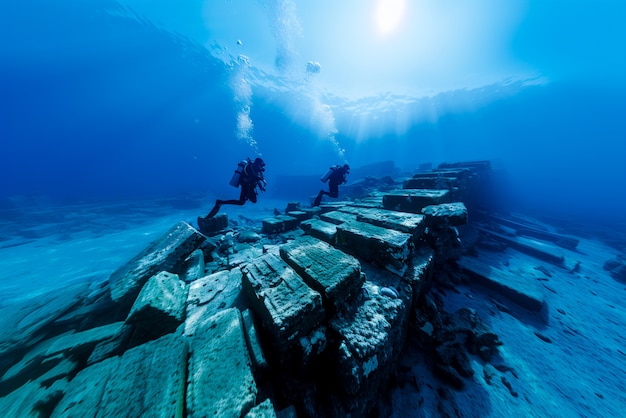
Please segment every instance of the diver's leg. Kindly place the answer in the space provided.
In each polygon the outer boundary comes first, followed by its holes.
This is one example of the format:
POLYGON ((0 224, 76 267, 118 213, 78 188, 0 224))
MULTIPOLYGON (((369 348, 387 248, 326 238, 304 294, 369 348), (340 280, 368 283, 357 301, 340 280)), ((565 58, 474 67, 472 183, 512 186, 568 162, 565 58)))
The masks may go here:
POLYGON ((314 207, 319 206, 321 203, 322 198, 324 194, 329 194, 329 193, 321 189, 315 200, 313 204, 314 207))

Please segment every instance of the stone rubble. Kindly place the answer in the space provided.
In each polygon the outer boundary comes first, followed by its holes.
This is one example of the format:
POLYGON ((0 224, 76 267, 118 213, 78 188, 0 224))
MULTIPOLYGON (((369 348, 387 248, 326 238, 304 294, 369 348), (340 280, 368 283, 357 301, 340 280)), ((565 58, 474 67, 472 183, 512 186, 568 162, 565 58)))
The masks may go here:
MULTIPOLYGON (((72 285, 58 295, 45 295, 35 305, 25 304, 15 314, 0 317, 3 333, 0 343, 0 409, 14 416, 174 416, 205 417, 372 416, 380 406, 382 396, 396 372, 397 361, 410 333, 431 360, 435 374, 457 390, 474 375, 469 358, 479 357, 487 371, 501 341, 470 309, 447 313, 435 293, 429 292, 435 283, 453 287, 455 280, 473 281, 491 288, 529 310, 542 310, 541 292, 529 288, 527 278, 510 279, 472 257, 470 247, 463 248, 457 228, 468 227, 468 212, 481 203, 473 197, 484 192, 484 180, 489 178, 489 161, 441 165, 402 182, 384 180, 385 188, 372 191, 373 179, 358 185, 369 193, 360 199, 323 205, 319 208, 303 208, 293 201, 282 214, 264 220, 257 231, 229 230, 227 216, 220 213, 201 233, 182 221, 112 274, 107 283, 72 285)), ((477 243, 480 236, 520 248, 531 246, 536 256, 554 261, 552 244, 533 245, 482 225, 474 228, 477 243)), ((546 233, 546 237, 569 246, 574 243, 546 233)), ((625 264, 621 260, 604 267, 616 271, 625 264)), ((453 407, 442 398, 442 409, 453 407)))

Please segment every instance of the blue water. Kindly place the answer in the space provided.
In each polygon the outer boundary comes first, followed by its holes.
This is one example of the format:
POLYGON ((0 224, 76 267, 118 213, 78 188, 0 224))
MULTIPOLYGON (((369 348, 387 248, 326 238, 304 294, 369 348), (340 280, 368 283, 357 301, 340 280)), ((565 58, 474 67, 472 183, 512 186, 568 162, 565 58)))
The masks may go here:
MULTIPOLYGON (((236 199, 238 191, 227 185, 239 160, 262 155, 266 163, 267 190, 256 205, 224 208, 232 221, 261 220, 294 199, 305 203, 320 190, 319 178, 330 165, 348 163, 353 167, 349 182, 382 167, 400 177, 409 176, 422 165, 475 160, 491 160, 495 179, 488 206, 548 220, 555 230, 584 239, 572 259, 582 259, 582 273, 554 278, 546 288, 551 308, 549 335, 566 328, 552 346, 537 348, 531 328, 491 312, 494 326, 507 341, 508 355, 528 367, 528 410, 537 416, 575 411, 582 416, 614 415, 623 408, 623 317, 619 295, 624 289, 604 271, 605 261, 623 257, 626 215, 626 3, 622 0, 407 0, 400 15, 392 13, 390 0, 0 0, 0 309, 82 280, 99 283, 182 219, 192 223, 210 210, 215 198, 236 199)), ((470 391, 457 393, 489 415, 491 405, 470 391)), ((423 392, 415 393, 417 403, 423 402, 423 392)), ((501 407, 494 394, 494 411, 501 407)))
MULTIPOLYGON (((376 45, 349 25, 373 2, 311 4, 288 1, 159 2, 98 0, 53 2, 3 0, 0 6, 0 202, 4 208, 32 198, 53 203, 180 196, 192 193, 232 193, 227 184, 238 159, 261 154, 267 163, 268 195, 288 197, 291 190, 272 190, 272 178, 287 175, 320 175, 328 165, 346 161, 355 167, 389 159, 408 173, 421 163, 489 159, 500 171, 503 185, 502 196, 513 208, 587 220, 623 221, 626 211, 626 72, 624 3, 619 1, 526 1, 488 11, 509 27, 491 57, 481 55, 495 39, 479 40, 458 52, 473 57, 466 69, 435 67, 410 79, 392 60, 375 68, 373 63, 351 64, 368 56, 359 41, 369 40, 373 52, 376 45), (310 49, 324 57, 319 74, 305 71, 310 49), (326 12, 329 29, 323 32, 305 24, 326 12), (332 50, 346 47, 341 40, 352 43, 340 59, 332 50), (243 42, 225 37, 231 27, 243 42), (333 87, 352 79, 349 91, 333 87), (505 59, 518 67, 502 65, 505 59), (497 67, 498 76, 487 74, 497 67), (398 78, 400 86, 388 84, 398 78)), ((425 56, 415 68, 445 64, 444 51, 406 36, 383 47, 388 60, 410 57, 412 48, 423 48, 425 56), (408 49, 391 56, 393 44, 408 49)), ((442 7, 428 12, 444 21, 447 11, 442 7)), ((451 2, 448 14, 460 13, 451 2)), ((489 6, 477 1, 474 9, 489 6)), ((433 32, 440 22, 430 21, 433 32)))

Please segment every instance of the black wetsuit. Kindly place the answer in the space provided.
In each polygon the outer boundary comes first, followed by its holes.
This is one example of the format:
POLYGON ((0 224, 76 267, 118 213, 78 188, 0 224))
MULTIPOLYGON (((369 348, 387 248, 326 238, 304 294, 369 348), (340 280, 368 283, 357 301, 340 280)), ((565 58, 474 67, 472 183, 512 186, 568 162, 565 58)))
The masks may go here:
POLYGON ((346 182, 346 176, 348 169, 344 167, 340 167, 335 169, 334 169, 329 178, 329 190, 328 192, 322 189, 317 196, 314 202, 313 206, 318 206, 321 204, 322 196, 327 195, 332 198, 337 198, 339 190, 339 185, 346 182))
POLYGON ((216 200, 215 206, 207 216, 207 218, 211 218, 215 216, 219 210, 221 206, 229 204, 234 205, 244 205, 248 200, 253 203, 257 203, 257 194, 256 187, 258 186, 263 189, 265 181, 263 177, 263 168, 254 163, 248 163, 244 168, 239 183, 241 188, 239 200, 216 200))

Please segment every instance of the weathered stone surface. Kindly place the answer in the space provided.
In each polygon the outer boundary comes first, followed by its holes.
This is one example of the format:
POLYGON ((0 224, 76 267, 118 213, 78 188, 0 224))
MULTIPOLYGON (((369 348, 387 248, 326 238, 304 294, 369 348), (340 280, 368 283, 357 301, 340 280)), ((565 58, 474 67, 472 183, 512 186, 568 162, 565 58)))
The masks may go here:
POLYGON ((460 258, 457 262, 459 268, 467 274, 471 279, 484 286, 497 291, 526 309, 533 311, 540 311, 543 306, 543 295, 539 286, 534 278, 527 275, 513 274, 508 274, 498 269, 491 265, 485 264, 478 259, 466 256, 460 258))
POLYGON ((312 218, 312 213, 299 210, 295 211, 290 211, 285 214, 289 216, 296 218, 299 222, 312 218))
POLYGON ((552 244, 520 236, 509 236, 489 230, 483 228, 479 228, 482 234, 492 239, 505 244, 510 247, 542 260, 547 261, 558 266, 563 266, 565 261, 563 251, 552 244))
POLYGON ((324 242, 308 237, 280 247, 280 255, 303 279, 309 287, 321 293, 325 306, 331 306, 336 307, 340 306, 360 289, 364 279, 361 275, 360 263, 355 258, 336 249, 324 242))
POLYGON ((76 355, 80 357, 83 353, 87 353, 95 347, 98 342, 111 339, 121 332, 123 321, 76 333, 70 332, 43 341, 28 351, 21 360, 8 369, 0 381, 0 394, 7 388, 21 385, 27 381, 37 379, 71 355, 76 355))
POLYGON ((320 294, 306 285, 301 277, 290 267, 275 254, 268 254, 248 264, 243 270, 243 289, 250 303, 251 308, 261 320, 262 326, 271 337, 274 345, 279 351, 287 350, 300 336, 305 335, 321 322, 325 316, 320 294))
POLYGON ((18 304, 10 305, 0 308, 0 328, 2 332, 0 336, 0 355, 12 350, 17 346, 26 344, 31 345, 37 342, 32 340, 37 331, 45 327, 61 316, 65 311, 85 298, 89 292, 89 283, 84 282, 69 285, 55 291, 41 295, 36 298, 27 300, 18 304))
POLYGON ((273 405, 270 399, 266 399, 266 400, 253 408, 246 414, 245 418, 276 418, 276 413, 273 405))
POLYGON ((90 355, 87 361, 88 366, 114 356, 120 355, 125 351, 128 346, 128 343, 132 335, 133 329, 133 325, 124 324, 120 332, 113 337, 109 339, 98 342, 96 346, 90 355))
POLYGON ((262 233, 267 234, 274 234, 283 232, 291 230, 296 228, 299 223, 298 219, 291 216, 279 215, 271 218, 267 218, 262 220, 262 233))
POLYGON ((252 315, 248 308, 242 314, 243 327, 247 345, 251 360, 252 367, 254 371, 261 370, 265 370, 268 366, 268 364, 262 349, 252 315))
POLYGON ((212 218, 198 218, 199 230, 201 233, 207 236, 214 236, 224 231, 228 226, 228 219, 227 214, 218 214, 212 218))
POLYGON ((386 209, 419 214, 425 206, 450 202, 450 192, 446 190, 420 189, 414 190, 404 189, 390 192, 383 196, 383 207, 386 209))
POLYGON ((141 289, 148 279, 160 271, 177 272, 177 267, 198 247, 205 238, 185 222, 180 222, 161 237, 153 242, 143 251, 126 264, 111 274, 109 280, 112 299, 122 305, 130 308, 141 289))
POLYGON ((413 255, 410 260, 409 270, 407 272, 402 278, 409 283, 414 292, 413 297, 414 301, 419 299, 427 288, 427 285, 431 282, 434 270, 435 254, 433 250, 426 246, 420 246, 413 251, 413 255))
POLYGON ((195 329, 193 334, 189 335, 189 347, 188 382, 186 398, 187 417, 211 417, 215 416, 234 417, 241 417, 254 406, 257 393, 257 387, 251 371, 251 365, 245 341, 240 312, 235 307, 220 312, 210 318, 206 318, 195 329))
POLYGON ((336 210, 334 211, 327 212, 320 215, 320 219, 326 222, 331 223, 337 225, 341 224, 345 222, 356 221, 356 215, 354 214, 344 212, 336 210))
POLYGON ((52 413, 52 417, 65 417, 72 416, 81 417, 92 416, 96 417, 131 416, 181 417, 184 409, 185 382, 187 351, 185 339, 176 334, 171 334, 129 350, 120 357, 113 357, 88 367, 78 373, 68 386, 66 393, 52 413))
POLYGON ((187 313, 185 323, 185 334, 192 334, 197 324, 201 322, 202 318, 207 318, 212 316, 224 308, 230 308, 234 306, 235 302, 241 291, 242 276, 241 269, 235 269, 221 271, 204 277, 189 285, 189 289, 187 299, 187 313))
POLYGON ((312 219, 302 222, 300 226, 306 233, 316 238, 326 242, 332 245, 335 244, 337 229, 335 224, 327 222, 317 219, 312 219))
POLYGON ((340 339, 335 353, 337 377, 341 383, 340 385, 350 396, 359 393, 362 402, 371 403, 377 397, 387 381, 403 344, 408 323, 408 314, 411 304, 411 291, 407 285, 402 286, 398 277, 388 274, 397 280, 381 280, 376 284, 367 280, 363 286, 363 291, 357 299, 343 308, 329 322, 334 335, 338 335, 340 339), (386 283, 394 283, 398 285, 397 289, 392 286, 381 286, 386 283))
POLYGON ((241 243, 253 243, 258 241, 262 238, 261 237, 260 235, 253 231, 241 231, 237 236, 237 241, 241 243))
POLYGON ((160 272, 148 280, 146 284, 141 291, 131 309, 126 322, 136 326, 131 341, 131 345, 144 342, 172 332, 183 322, 185 314, 185 304, 187 297, 187 285, 178 279, 178 275, 166 272, 160 272))
POLYGON ((189 255, 185 261, 181 269, 180 279, 187 283, 193 282, 204 275, 205 267, 204 254, 201 249, 196 249, 189 255))
POLYGON ((453 203, 427 206, 422 209, 422 213, 426 216, 426 220, 429 227, 442 228, 467 224, 468 218, 468 214, 467 209, 462 202, 455 202, 453 203))
POLYGON ((415 240, 419 238, 426 226, 424 215, 378 209, 367 208, 345 207, 340 211, 348 211, 356 215, 356 220, 385 228, 407 233, 411 234, 415 240))
POLYGON ((403 275, 407 267, 407 261, 410 254, 412 235, 362 222, 347 222, 337 226, 337 244, 342 247, 347 248, 354 253, 368 261, 373 262, 401 276, 403 275))
POLYGON ((53 404, 62 393, 57 381, 50 387, 42 387, 40 381, 35 382, 29 382, 4 397, 0 397, 0 409, 3 417, 36 418, 47 416, 47 405, 53 404))
POLYGON ((403 189, 451 189, 458 185, 458 180, 454 177, 449 177, 440 176, 436 177, 416 177, 406 180, 403 184, 403 189))

